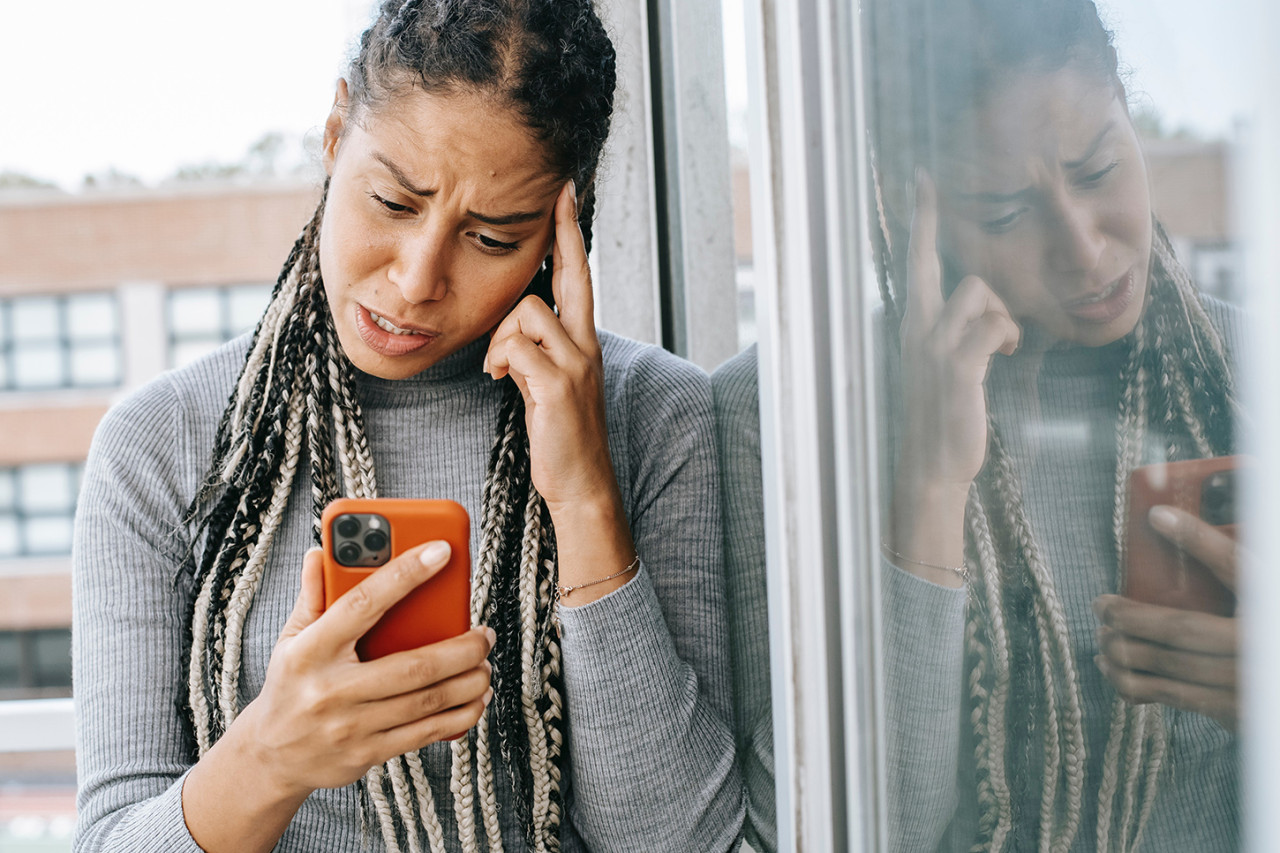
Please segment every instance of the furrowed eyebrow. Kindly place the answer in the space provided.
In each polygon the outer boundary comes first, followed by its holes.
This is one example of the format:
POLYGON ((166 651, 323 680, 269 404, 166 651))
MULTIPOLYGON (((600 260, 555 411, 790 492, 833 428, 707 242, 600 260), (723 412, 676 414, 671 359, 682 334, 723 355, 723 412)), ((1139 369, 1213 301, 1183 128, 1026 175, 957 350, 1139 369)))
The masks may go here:
POLYGON ((1027 200, 1032 196, 1033 190, 1029 188, 1013 193, 1006 194, 990 193, 957 193, 959 199, 987 204, 1003 204, 1027 200))
POLYGON ((526 223, 543 219, 547 214, 537 211, 516 213, 501 215, 487 215, 468 210, 467 215, 476 220, 492 226, 505 226, 526 223))
MULTIPOLYGON (((1013 193, 1004 194, 996 193, 958 193, 957 197, 965 201, 976 202, 986 204, 1003 204, 1026 200, 1033 196, 1033 191, 1030 187, 1013 193)), ((1062 166, 1069 170, 1074 170, 1082 167, 1092 159, 1099 149, 1107 136, 1114 128, 1114 122, 1109 122, 1090 144, 1082 157, 1076 160, 1062 162, 1062 166)))
POLYGON ((417 188, 408 177, 397 165, 384 155, 375 152, 373 156, 385 167, 405 190, 419 197, 428 198, 436 195, 436 190, 430 190, 417 188))
MULTIPOLYGON (((498 215, 484 214, 468 210, 467 215, 471 218, 488 225, 499 227, 526 223, 542 219, 546 214, 540 211, 521 212, 498 215)), ((374 158, 383 165, 406 191, 419 197, 430 198, 436 194, 436 190, 418 188, 396 164, 384 155, 374 152, 374 158)))
POLYGON ((1062 165, 1066 168, 1072 170, 1077 169, 1085 165, 1097 152, 1102 143, 1106 137, 1114 128, 1114 122, 1108 122, 1107 124, 1089 146, 1085 153, 1080 159, 1071 161, 1063 161, 1062 165))

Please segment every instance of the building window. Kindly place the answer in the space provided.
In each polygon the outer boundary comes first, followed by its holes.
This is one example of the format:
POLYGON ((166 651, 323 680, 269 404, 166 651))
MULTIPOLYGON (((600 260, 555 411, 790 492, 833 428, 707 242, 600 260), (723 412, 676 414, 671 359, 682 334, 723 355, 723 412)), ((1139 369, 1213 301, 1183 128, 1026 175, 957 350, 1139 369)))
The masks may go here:
POLYGON ((169 362, 171 367, 183 366, 212 351, 222 344, 254 328, 269 302, 272 285, 252 284, 222 287, 186 288, 170 291, 168 296, 169 362))
POLYGON ((28 296, 0 300, 0 390, 47 390, 51 389, 109 387, 119 384, 121 377, 120 325, 116 297, 111 293, 87 293, 50 296, 28 296))
POLYGON ((48 698, 71 695, 71 633, 69 627, 37 630, 0 631, 0 700, 31 698, 48 698))
POLYGON ((0 468, 0 559, 13 557, 60 555, 70 554, 74 511, 83 465, 79 463, 52 463, 27 465, 11 468, 0 468))

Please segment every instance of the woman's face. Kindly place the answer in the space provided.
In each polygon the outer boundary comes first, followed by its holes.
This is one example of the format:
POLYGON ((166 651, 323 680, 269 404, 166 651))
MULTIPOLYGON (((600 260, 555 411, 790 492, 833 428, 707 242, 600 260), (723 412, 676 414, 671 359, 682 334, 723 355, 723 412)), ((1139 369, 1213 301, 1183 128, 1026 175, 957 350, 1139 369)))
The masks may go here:
POLYGON ((1144 306, 1152 238, 1151 207, 1145 162, 1119 87, 1071 65, 1053 73, 1026 73, 996 90, 958 131, 974 142, 939 167, 940 247, 954 273, 979 275, 1004 301, 1017 321, 1040 327, 1056 339, 1096 347, 1119 339, 1134 329, 1144 306))
POLYGON ((514 111, 476 94, 428 94, 415 87, 350 120, 345 84, 340 82, 336 103, 325 127, 324 164, 330 180, 320 239, 320 262, 326 292, 342 348, 358 369, 385 379, 412 377, 492 330, 518 300, 549 251, 552 237, 552 210, 564 179, 550 169, 544 149, 514 111))

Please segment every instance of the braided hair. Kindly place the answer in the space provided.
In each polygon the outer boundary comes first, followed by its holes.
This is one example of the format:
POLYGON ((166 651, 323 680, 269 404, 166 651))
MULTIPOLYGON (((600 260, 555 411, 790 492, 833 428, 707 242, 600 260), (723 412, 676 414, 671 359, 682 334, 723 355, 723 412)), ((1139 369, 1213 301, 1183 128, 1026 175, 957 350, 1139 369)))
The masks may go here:
MULTIPOLYGON (((217 430, 208 472, 188 514, 204 533, 185 625, 186 720, 193 759, 207 752, 237 716, 244 627, 305 453, 310 465, 314 539, 319 544, 321 510, 337 496, 375 497, 378 486, 351 363, 339 345, 322 279, 319 249, 324 197, 285 262, 217 430)), ((506 380, 481 500, 481 542, 474 570, 471 621, 494 628, 493 699, 476 728, 451 744, 450 792, 462 851, 479 851, 476 809, 488 850, 502 851, 492 751, 495 742, 509 771, 512 799, 529 850, 559 851, 564 728, 560 646, 552 624, 557 567, 554 529, 542 499, 532 484, 523 400, 512 379, 506 380)), ((415 87, 430 93, 480 92, 517 111, 542 142, 552 168, 578 186, 584 242, 590 248, 597 168, 610 123, 615 83, 615 52, 590 0, 387 0, 364 35, 348 71, 351 122, 415 87)), ((360 784, 362 825, 376 824, 387 849, 444 853, 446 840, 420 753, 408 753, 370 769, 360 784)), ((548 257, 528 287, 550 303, 552 260, 548 257)))
MULTIPOLYGON (((1039 715, 1041 770, 1038 849, 1066 852, 1080 830, 1085 796, 1086 758, 1081 688, 1063 605, 1030 521, 1003 428, 989 414, 987 459, 970 492, 966 510, 965 561, 976 570, 970 584, 964 639, 967 663, 968 721, 974 733, 979 812, 973 851, 1002 851, 1015 845, 1015 798, 1025 764, 1018 737, 1033 731, 1019 709, 1039 715)), ((974 109, 997 82, 1019 72, 1051 72, 1072 64, 1120 87, 1118 64, 1112 40, 1091 0, 894 0, 865 4, 873 58, 871 155, 874 260, 888 327, 897 332, 905 310, 908 227, 893 214, 907 208, 903 191, 917 161, 929 164, 956 130, 963 112, 974 109)), ((1161 225, 1154 222, 1148 287, 1149 301, 1131 337, 1120 377, 1112 531, 1118 586, 1123 584, 1128 479, 1157 433, 1166 444, 1154 455, 1168 460, 1231 453, 1237 401, 1225 348, 1161 225)), ((1118 697, 1113 701, 1097 799, 1096 850, 1128 852, 1137 848, 1155 799, 1168 740, 1161 705, 1131 706, 1118 697)))

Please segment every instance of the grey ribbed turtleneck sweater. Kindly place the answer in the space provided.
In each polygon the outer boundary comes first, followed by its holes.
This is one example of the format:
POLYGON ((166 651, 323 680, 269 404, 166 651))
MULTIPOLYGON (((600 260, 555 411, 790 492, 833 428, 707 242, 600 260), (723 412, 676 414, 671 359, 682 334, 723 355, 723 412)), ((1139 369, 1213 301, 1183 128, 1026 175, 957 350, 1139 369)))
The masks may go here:
MULTIPOLYGON (((722 851, 730 848, 742 827, 742 791, 733 753, 714 429, 709 384, 702 372, 661 350, 601 332, 610 449, 643 568, 626 586, 587 606, 560 609, 567 717, 565 851, 722 851)), ((74 651, 79 791, 76 851, 198 851, 183 822, 180 794, 186 771, 178 707, 184 693, 179 634, 192 548, 181 516, 208 464, 216 426, 246 353, 245 338, 186 368, 163 375, 113 408, 98 428, 82 488, 74 550, 74 651)), ((382 495, 453 498, 476 518, 495 428, 501 389, 480 370, 486 342, 481 340, 413 379, 391 382, 360 374, 357 383, 382 495)), ((299 488, 291 501, 246 627, 241 688, 242 704, 258 694, 276 636, 297 598, 301 555, 311 545, 310 492, 299 488)), ((306 801, 276 848, 280 851, 358 851, 381 848, 381 842, 361 834, 355 787, 317 791, 306 801)), ((448 790, 449 745, 436 743, 423 752, 447 838, 457 842, 448 790)), ((524 851, 522 835, 506 797, 505 770, 495 753, 505 849, 524 851)))

